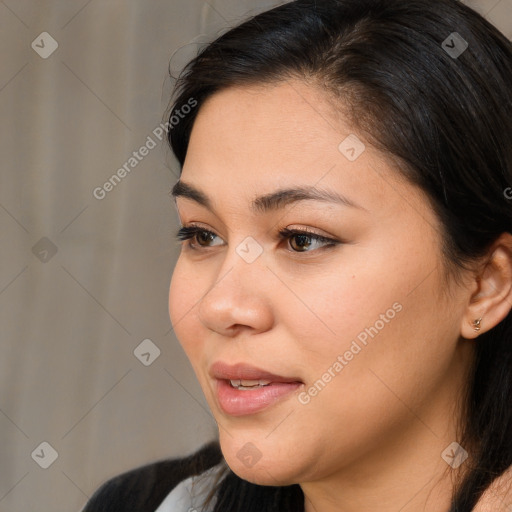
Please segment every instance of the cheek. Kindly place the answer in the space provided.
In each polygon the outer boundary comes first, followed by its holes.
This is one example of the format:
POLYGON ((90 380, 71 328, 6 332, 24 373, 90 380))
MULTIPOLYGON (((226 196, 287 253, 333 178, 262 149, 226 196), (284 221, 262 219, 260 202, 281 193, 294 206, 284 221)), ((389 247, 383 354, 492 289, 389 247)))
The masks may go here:
POLYGON ((376 323, 379 331, 388 329, 388 325, 402 315, 397 310, 401 309, 400 305, 408 290, 407 286, 400 274, 376 264, 372 266, 369 258, 356 258, 354 250, 354 258, 344 257, 321 272, 308 270, 307 279, 303 273, 295 275, 288 274, 285 279, 288 290, 279 284, 275 291, 282 297, 279 302, 272 301, 279 314, 281 323, 291 330, 290 337, 295 340, 299 346, 318 355, 318 361, 325 365, 326 360, 334 358, 350 348, 352 340, 359 338, 363 344, 366 338, 371 339, 367 330, 376 323))
POLYGON ((169 315, 174 333, 187 355, 190 357, 194 349, 198 349, 202 344, 200 332, 198 330, 197 312, 196 309, 197 305, 205 291, 201 289, 197 282, 199 276, 188 268, 180 256, 177 262, 174 269, 171 280, 169 294, 169 315))
MULTIPOLYGON (((413 408, 424 400, 446 376, 453 353, 455 334, 449 312, 436 299, 437 276, 433 274, 412 292, 408 275, 389 274, 394 276, 393 285, 388 287, 383 285, 367 297, 363 296, 355 278, 351 287, 345 289, 351 300, 338 299, 338 319, 331 325, 338 336, 322 337, 323 347, 319 347, 315 370, 310 374, 314 383, 317 379, 326 380, 321 376, 338 361, 336 376, 318 395, 318 417, 322 418, 326 410, 336 411, 341 414, 341 421, 352 423, 350 428, 355 434, 366 419, 388 421, 388 425, 408 414, 404 403, 413 408), (334 407, 326 407, 327 402, 334 407)), ((361 284, 364 289, 372 285, 363 278, 361 284)), ((330 304, 337 304, 334 295, 330 304)))
POLYGON ((399 257, 400 253, 383 261, 378 250, 375 255, 352 261, 347 257, 343 270, 323 275, 317 273, 313 280, 303 280, 299 277, 288 283, 300 301, 294 300, 285 308, 280 308, 282 315, 281 320, 290 330, 288 338, 293 339, 295 346, 291 353, 297 354, 308 380, 308 384, 321 390, 310 401, 319 404, 318 417, 327 420, 323 415, 325 411, 352 411, 353 417, 359 416, 354 411, 361 410, 360 421, 370 412, 374 403, 376 415, 385 414, 389 404, 400 409, 400 403, 391 390, 399 390, 410 404, 422 396, 439 381, 451 356, 450 333, 454 331, 450 314, 436 296, 440 285, 438 272, 433 272, 427 259, 399 257))

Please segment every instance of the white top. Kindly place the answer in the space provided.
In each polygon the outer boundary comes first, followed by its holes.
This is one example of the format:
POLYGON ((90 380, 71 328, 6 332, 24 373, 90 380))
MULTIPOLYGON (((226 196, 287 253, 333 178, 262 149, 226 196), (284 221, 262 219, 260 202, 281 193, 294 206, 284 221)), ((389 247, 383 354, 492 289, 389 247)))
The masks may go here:
POLYGON ((208 493, 212 488, 217 471, 222 467, 222 463, 217 464, 199 475, 192 476, 182 481, 168 494, 164 500, 154 512, 212 512, 216 501, 214 496, 207 509, 203 509, 204 501, 208 493))

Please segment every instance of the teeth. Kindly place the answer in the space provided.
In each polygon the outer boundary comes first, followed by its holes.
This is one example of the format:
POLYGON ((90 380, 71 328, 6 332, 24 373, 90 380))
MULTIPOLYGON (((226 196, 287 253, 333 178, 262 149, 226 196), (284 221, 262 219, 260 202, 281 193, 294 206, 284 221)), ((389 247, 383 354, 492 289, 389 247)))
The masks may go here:
POLYGON ((271 381, 269 380, 245 380, 241 379, 243 380, 230 380, 230 382, 233 387, 242 389, 260 387, 265 386, 271 383, 271 381))

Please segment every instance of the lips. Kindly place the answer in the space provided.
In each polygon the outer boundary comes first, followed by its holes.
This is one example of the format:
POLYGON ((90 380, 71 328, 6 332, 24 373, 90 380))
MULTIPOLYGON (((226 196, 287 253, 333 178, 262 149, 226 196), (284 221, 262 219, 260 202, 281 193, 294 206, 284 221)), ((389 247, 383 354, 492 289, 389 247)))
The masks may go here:
POLYGON ((210 367, 210 377, 221 380, 238 380, 257 381, 262 380, 269 381, 273 383, 293 383, 291 382, 303 383, 298 377, 291 377, 281 376, 253 366, 243 363, 238 363, 234 365, 230 365, 221 361, 217 361, 210 367))
POLYGON ((218 406, 224 414, 234 417, 254 415, 285 401, 290 400, 294 393, 304 384, 300 378, 280 375, 245 363, 239 363, 232 365, 217 360, 210 368, 210 375, 214 381, 213 388, 218 406))

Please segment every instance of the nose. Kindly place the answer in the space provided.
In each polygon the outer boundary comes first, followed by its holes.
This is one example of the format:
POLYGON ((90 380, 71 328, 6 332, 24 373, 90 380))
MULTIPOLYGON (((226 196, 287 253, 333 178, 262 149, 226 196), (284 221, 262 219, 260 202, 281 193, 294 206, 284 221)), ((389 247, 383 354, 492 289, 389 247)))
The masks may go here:
POLYGON ((234 250, 229 252, 215 276, 215 281, 201 300, 198 306, 198 315, 201 322, 205 327, 224 336, 233 337, 245 329, 253 333, 264 332, 272 327, 274 320, 271 303, 270 291, 273 285, 272 280, 276 278, 267 267, 262 254, 256 261, 248 263, 234 250))

